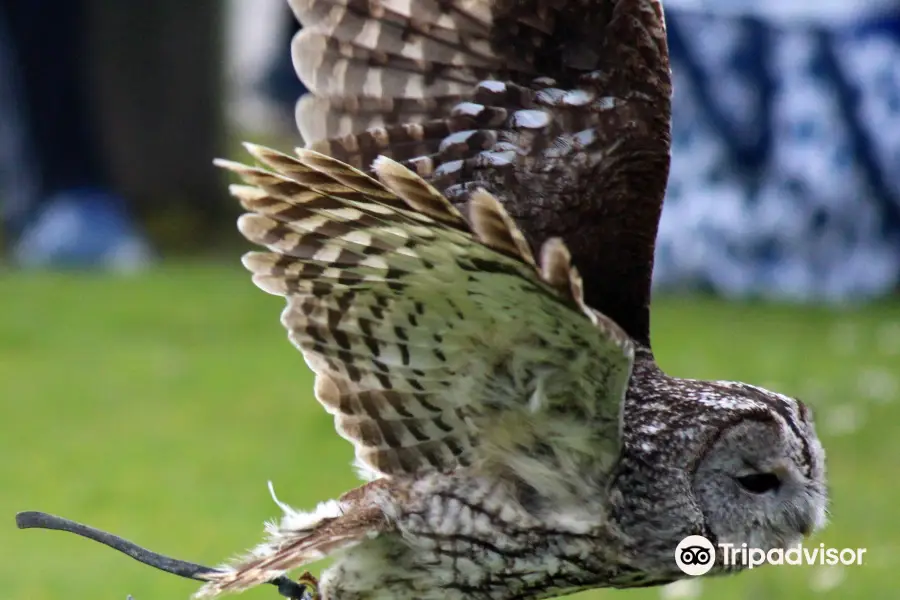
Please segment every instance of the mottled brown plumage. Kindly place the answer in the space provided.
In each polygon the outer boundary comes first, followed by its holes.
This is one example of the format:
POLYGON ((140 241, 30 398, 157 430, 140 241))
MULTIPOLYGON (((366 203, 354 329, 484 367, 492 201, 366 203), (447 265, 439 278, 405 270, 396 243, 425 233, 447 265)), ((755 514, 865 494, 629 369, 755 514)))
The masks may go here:
POLYGON ((535 250, 548 237, 564 238, 580 271, 591 274, 584 284, 588 303, 620 324, 637 342, 649 343, 649 295, 655 238, 668 174, 671 82, 661 3, 656 0, 548 0, 388 1, 374 2, 291 0, 290 4, 305 27, 294 41, 294 59, 299 74, 312 93, 298 103, 297 120, 308 146, 366 170, 378 155, 390 156, 420 173, 455 203, 465 202, 471 189, 480 185, 500 199, 535 250))
POLYGON ((219 161, 253 187, 236 186, 231 189, 249 213, 239 219, 239 229, 249 240, 268 247, 272 252, 247 254, 243 262, 260 288, 289 299, 281 320, 317 375, 316 396, 335 417, 338 431, 355 444, 360 465, 381 475, 398 475, 478 463, 484 470, 514 468, 503 464, 506 439, 494 439, 486 422, 504 438, 511 434, 502 427, 508 403, 526 402, 517 395, 532 389, 533 412, 546 412, 541 404, 551 391, 574 410, 585 396, 584 417, 598 427, 604 421, 612 425, 609 447, 595 449, 610 462, 618 455, 617 434, 620 404, 633 353, 630 337, 609 319, 584 305, 580 279, 562 242, 554 238, 544 245, 539 267, 521 233, 493 196, 477 190, 468 205, 469 220, 425 181, 389 158, 379 158, 374 166, 380 181, 335 160, 309 150, 299 151, 299 160, 258 146, 249 146, 254 155, 274 171, 219 161), (593 405, 598 395, 609 395, 609 411, 593 405))
POLYGON ((326 600, 531 600, 592 588, 657 585, 680 578, 674 548, 688 534, 766 549, 790 545, 824 523, 824 456, 806 407, 791 398, 744 384, 676 379, 659 370, 649 346, 649 300, 655 238, 668 174, 671 84, 661 3, 657 0, 289 0, 305 27, 292 44, 296 69, 312 94, 299 101, 296 118, 308 146, 293 157, 250 145, 262 168, 221 162, 249 184, 232 188, 248 213, 238 221, 244 237, 270 250, 244 257, 258 287, 288 299, 282 322, 316 376, 315 396, 335 418, 336 429, 356 447, 357 467, 374 481, 306 514, 283 505, 285 518, 268 526, 269 539, 243 559, 208 578, 200 596, 245 589, 326 555, 335 560, 312 591, 326 600))
MULTIPOLYGON (((281 320, 316 376, 315 396, 334 417, 337 431, 355 445, 358 466, 372 477, 395 481, 385 494, 409 498, 410 506, 427 500, 420 485, 436 473, 455 471, 465 484, 488 489, 522 486, 567 505, 581 501, 573 479, 601 486, 620 453, 621 406, 633 359, 633 341, 614 322, 583 304, 581 280, 562 241, 554 237, 543 244, 539 262, 501 204, 485 190, 475 190, 468 201, 468 218, 419 176, 385 156, 373 163, 378 179, 312 150, 299 150, 297 159, 262 147, 247 146, 268 169, 218 161, 248 183, 231 188, 247 211, 238 224, 246 238, 271 250, 247 254, 243 260, 258 286, 289 301, 281 320)), ((355 501, 345 497, 308 515, 290 510, 267 546, 205 588, 208 594, 266 582, 286 569, 356 545, 389 527, 384 505, 371 494, 376 485, 355 501)), ((432 482, 446 488, 449 479, 432 482)))

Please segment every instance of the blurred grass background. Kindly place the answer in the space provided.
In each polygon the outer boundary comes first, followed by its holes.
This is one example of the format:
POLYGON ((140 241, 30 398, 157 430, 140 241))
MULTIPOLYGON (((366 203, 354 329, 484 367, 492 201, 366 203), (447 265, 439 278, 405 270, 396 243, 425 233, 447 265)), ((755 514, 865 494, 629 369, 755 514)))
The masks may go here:
MULTIPOLYGON (((213 565, 258 542, 263 521, 279 514, 265 487, 271 478, 281 499, 297 507, 310 507, 355 485, 349 446, 334 433, 330 419, 312 398, 311 377, 299 353, 290 346, 277 320, 283 301, 258 291, 236 263, 167 263, 133 279, 99 274, 2 273, 0 287, 0 518, 0 597, 12 600, 124 600, 129 593, 137 600, 187 599, 198 585, 148 568, 104 547, 65 533, 15 530, 12 517, 19 510, 44 510, 107 529, 153 550, 213 565)), ((591 592, 578 598, 767 600, 814 598, 896 598, 900 561, 900 513, 896 491, 900 462, 898 367, 900 363, 900 304, 894 302, 843 310, 727 303, 692 297, 661 297, 654 301, 654 345, 661 365, 674 375, 750 381, 796 395, 812 406, 827 450, 833 499, 830 527, 810 543, 842 547, 867 547, 866 564, 860 567, 769 567, 735 577, 646 590, 591 592)), ((245 593, 247 600, 279 597, 272 587, 245 593)))

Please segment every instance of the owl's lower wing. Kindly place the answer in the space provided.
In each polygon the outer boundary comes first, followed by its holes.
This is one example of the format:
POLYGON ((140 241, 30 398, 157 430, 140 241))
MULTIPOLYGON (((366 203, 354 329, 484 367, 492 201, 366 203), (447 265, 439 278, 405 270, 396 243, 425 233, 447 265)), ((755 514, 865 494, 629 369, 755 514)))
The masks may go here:
POLYGON ((231 188, 248 212, 239 219, 240 230, 249 240, 268 247, 269 252, 249 253, 243 260, 258 287, 288 300, 281 320, 316 375, 316 397, 335 418, 337 430, 355 445, 358 463, 382 476, 467 465, 486 468, 508 467, 517 472, 536 468, 551 469, 554 461, 604 470, 617 459, 620 445, 621 409, 633 359, 632 341, 615 323, 582 303, 581 281, 561 240, 546 242, 538 265, 521 234, 495 198, 482 191, 473 194, 468 222, 442 195, 415 174, 388 158, 375 161, 379 181, 327 156, 301 149, 298 159, 251 145, 251 152, 272 170, 221 162, 251 185, 231 188))
POLYGON ((391 157, 420 174, 458 206, 467 201, 472 190, 483 187, 500 200, 536 252, 548 237, 563 237, 581 271, 593 275, 584 285, 587 302, 620 324, 635 339, 649 345, 649 297, 655 238, 668 174, 671 87, 662 7, 660 0, 444 0, 357 2, 349 0, 290 0, 303 28, 292 45, 297 72, 311 92, 297 103, 297 122, 307 146, 367 171, 378 154, 391 157))

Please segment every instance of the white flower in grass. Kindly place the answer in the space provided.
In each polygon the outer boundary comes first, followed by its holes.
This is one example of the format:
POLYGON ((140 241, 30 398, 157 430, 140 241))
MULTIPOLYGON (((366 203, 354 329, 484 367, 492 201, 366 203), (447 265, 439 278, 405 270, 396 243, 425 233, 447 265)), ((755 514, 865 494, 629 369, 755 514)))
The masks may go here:
POLYGON ((846 435, 854 433, 862 427, 865 419, 865 415, 859 407, 851 404, 844 404, 830 407, 825 414, 824 430, 833 435, 846 435))
POLYGON ((689 600, 699 598, 702 594, 702 580, 695 578, 693 579, 685 579, 674 582, 665 586, 660 589, 660 596, 661 600, 689 600))
POLYGON ((809 585, 812 590, 818 593, 823 593, 833 590, 842 584, 846 578, 846 573, 845 569, 839 566, 823 566, 815 569, 812 574, 809 581, 809 585))

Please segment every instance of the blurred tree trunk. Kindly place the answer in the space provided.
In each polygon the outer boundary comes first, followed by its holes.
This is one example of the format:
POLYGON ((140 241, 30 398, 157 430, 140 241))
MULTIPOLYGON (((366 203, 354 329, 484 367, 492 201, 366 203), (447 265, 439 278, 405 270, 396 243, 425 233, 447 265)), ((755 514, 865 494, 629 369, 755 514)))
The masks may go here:
POLYGON ((149 222, 151 229, 175 227, 190 234, 194 224, 218 222, 228 206, 222 176, 210 161, 223 151, 224 130, 223 15, 225 3, 220 0, 89 0, 88 33, 93 100, 110 169, 117 188, 149 222), (186 226, 164 223, 180 216, 194 222, 186 226))

